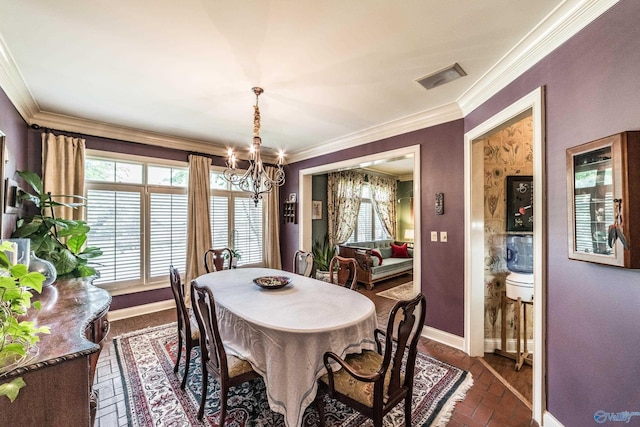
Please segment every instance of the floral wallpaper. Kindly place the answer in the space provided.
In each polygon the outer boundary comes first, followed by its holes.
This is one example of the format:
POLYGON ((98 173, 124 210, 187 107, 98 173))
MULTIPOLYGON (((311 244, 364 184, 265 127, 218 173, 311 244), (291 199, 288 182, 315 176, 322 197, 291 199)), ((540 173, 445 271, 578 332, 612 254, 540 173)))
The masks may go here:
MULTIPOLYGON (((484 147, 484 193, 485 257, 485 338, 501 338, 501 297, 505 290, 505 280, 508 273, 506 258, 506 177, 510 175, 533 175, 533 132, 531 115, 513 124, 490 135, 482 140, 484 147)), ((507 339, 515 339, 513 305, 507 304, 507 339)), ((532 339, 533 315, 530 305, 525 305, 527 312, 527 333, 532 339)))

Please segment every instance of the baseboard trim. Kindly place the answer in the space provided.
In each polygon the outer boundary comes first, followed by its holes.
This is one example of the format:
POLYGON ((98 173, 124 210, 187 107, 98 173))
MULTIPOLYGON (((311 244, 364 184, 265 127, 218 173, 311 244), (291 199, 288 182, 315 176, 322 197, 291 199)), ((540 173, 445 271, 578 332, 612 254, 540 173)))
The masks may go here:
MULTIPOLYGON (((493 353, 497 349, 502 349, 501 340, 500 338, 485 338, 484 343, 484 353, 493 353)), ((507 347, 505 351, 515 353, 517 346, 517 339, 507 339, 506 343, 506 347, 507 347)), ((532 339, 527 341, 527 349, 530 354, 534 354, 533 353, 534 348, 532 339)))
POLYGON ((545 427, 564 427, 564 425, 557 420, 553 415, 547 411, 545 411, 543 417, 543 421, 542 426, 545 427))
POLYGON ((464 352, 464 338, 453 334, 430 327, 424 326, 422 330, 421 336, 438 342, 460 350, 464 352))
POLYGON ((108 316, 108 321, 115 321, 129 318, 142 315, 149 314, 170 309, 175 308, 175 302, 172 298, 171 300, 160 301, 152 303, 115 310, 109 311, 108 316))

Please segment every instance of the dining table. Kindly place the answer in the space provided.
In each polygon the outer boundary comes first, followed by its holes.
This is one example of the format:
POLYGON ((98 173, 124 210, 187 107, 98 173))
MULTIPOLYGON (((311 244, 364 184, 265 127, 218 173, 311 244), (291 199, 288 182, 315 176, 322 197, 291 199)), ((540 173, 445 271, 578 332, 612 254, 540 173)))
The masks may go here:
POLYGON ((373 333, 378 323, 374 304, 370 299, 354 290, 282 270, 263 268, 238 268, 209 273, 196 278, 199 285, 208 287, 213 291, 220 333, 227 352, 248 361, 264 380, 270 408, 283 415, 285 424, 289 427, 301 425, 305 408, 314 401, 317 390, 317 379, 326 372, 322 357, 327 350, 342 356, 376 348, 373 333))

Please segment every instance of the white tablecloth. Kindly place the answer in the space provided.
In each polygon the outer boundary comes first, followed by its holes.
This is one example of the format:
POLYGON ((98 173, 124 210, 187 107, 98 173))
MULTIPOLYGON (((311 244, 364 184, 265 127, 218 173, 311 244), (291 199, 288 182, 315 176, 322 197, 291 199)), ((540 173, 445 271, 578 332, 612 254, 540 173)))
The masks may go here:
POLYGON ((301 426, 303 410, 314 400, 317 390, 316 381, 325 371, 322 358, 325 351, 332 351, 342 356, 374 348, 373 332, 377 324, 375 307, 371 300, 355 291, 284 271, 260 268, 242 268, 215 272, 201 276, 197 279, 199 284, 209 286, 214 295, 221 335, 229 352, 249 361, 255 369, 265 380, 269 404, 273 410, 284 415, 287 426, 301 426), (291 277, 291 284, 281 289, 263 289, 252 282, 254 278, 273 275, 291 277))

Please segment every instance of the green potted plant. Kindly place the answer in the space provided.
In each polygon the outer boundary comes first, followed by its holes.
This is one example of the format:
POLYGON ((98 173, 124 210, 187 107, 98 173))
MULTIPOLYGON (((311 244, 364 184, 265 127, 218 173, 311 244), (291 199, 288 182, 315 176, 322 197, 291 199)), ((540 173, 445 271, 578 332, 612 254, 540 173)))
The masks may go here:
POLYGON ((312 252, 314 256, 314 262, 316 269, 316 278, 321 279, 326 276, 327 278, 331 260, 336 255, 336 247, 330 244, 328 234, 326 234, 322 240, 315 238, 312 247, 312 252))
POLYGON ((230 247, 230 250, 233 256, 231 268, 236 268, 237 266, 238 261, 241 259, 242 255, 241 251, 238 249, 231 249, 230 247))
POLYGON ((17 222, 15 231, 11 236, 15 238, 29 238, 31 242, 31 249, 36 256, 53 264, 59 278, 75 278, 80 277, 99 276, 98 270, 88 264, 89 260, 102 255, 102 251, 96 247, 85 247, 90 228, 85 221, 56 218, 53 213, 53 208, 57 206, 67 206, 76 208, 84 205, 84 197, 75 195, 67 196, 82 200, 82 203, 74 203, 66 204, 53 200, 53 195, 44 192, 41 178, 35 173, 27 171, 17 171, 18 175, 24 179, 31 187, 34 194, 23 192, 19 195, 20 200, 32 202, 39 210, 39 214, 20 218, 17 222))
POLYGON ((12 403, 25 383, 21 376, 7 382, 2 382, 3 374, 14 369, 29 360, 29 356, 34 354, 34 346, 39 340, 39 334, 51 332, 47 326, 36 327, 34 323, 21 319, 30 308, 41 309, 38 301, 32 303, 32 291, 41 292, 45 276, 37 272, 29 272, 27 264, 13 264, 9 259, 6 253, 15 251, 12 242, 5 241, 0 244, 0 397, 6 396, 12 403))

